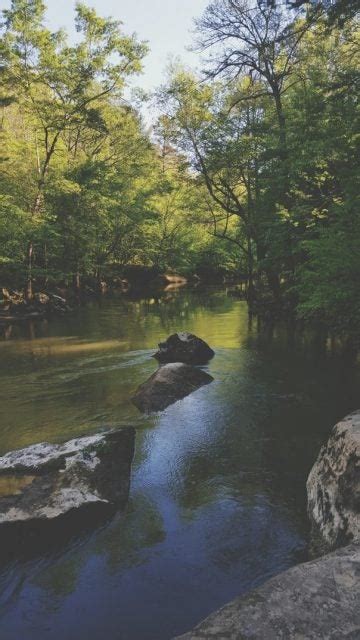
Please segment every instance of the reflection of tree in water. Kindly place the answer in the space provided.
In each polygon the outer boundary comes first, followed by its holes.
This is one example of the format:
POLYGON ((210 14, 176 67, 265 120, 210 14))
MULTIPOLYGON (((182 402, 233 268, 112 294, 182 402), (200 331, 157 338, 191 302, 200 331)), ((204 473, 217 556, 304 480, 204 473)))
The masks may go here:
POLYGON ((200 506, 221 499, 227 499, 227 495, 241 495, 268 491, 269 471, 264 461, 264 445, 266 437, 265 425, 266 417, 269 411, 269 399, 266 385, 260 380, 256 380, 251 373, 252 362, 246 353, 229 352, 221 356, 228 361, 220 368, 226 371, 226 379, 220 380, 209 393, 208 399, 210 406, 206 417, 209 421, 206 433, 206 442, 200 440, 195 450, 190 450, 184 465, 184 472, 173 489, 176 494, 176 499, 187 512, 187 517, 200 506))
POLYGON ((119 567, 126 568, 137 566, 147 561, 152 548, 165 540, 166 536, 162 517, 155 504, 146 497, 140 494, 136 494, 132 497, 124 514, 120 514, 106 530, 102 531, 94 543, 93 553, 103 555, 106 559, 109 572, 117 571, 119 567))
POLYGON ((52 335, 60 335, 65 331, 67 335, 90 336, 94 338, 100 334, 106 334, 108 338, 115 337, 124 337, 131 342, 134 337, 145 336, 151 331, 152 327, 160 327, 165 331, 174 330, 174 322, 189 323, 203 315, 220 312, 225 313, 232 308, 234 301, 226 295, 226 289, 213 289, 199 286, 195 290, 189 287, 177 290, 167 291, 163 290, 154 292, 150 294, 144 292, 135 296, 122 296, 118 298, 104 299, 100 303, 95 301, 83 308, 79 309, 74 313, 61 318, 53 318, 50 323, 42 321, 32 323, 30 331, 28 323, 6 327, 6 334, 27 339, 46 337, 52 335), (119 315, 124 317, 119 325, 119 315))
POLYGON ((267 421, 266 430, 270 437, 267 450, 274 469, 284 469, 288 472, 297 471, 307 475, 313 463, 321 444, 327 437, 332 426, 338 419, 358 407, 358 391, 360 379, 360 369, 348 362, 343 355, 317 349, 314 344, 314 335, 310 332, 293 333, 280 325, 275 327, 271 335, 266 331, 261 330, 258 334, 249 335, 246 344, 250 350, 256 349, 258 354, 258 363, 256 377, 271 382, 271 412, 267 421))
POLYGON ((207 551, 209 558, 209 565, 214 566, 224 572, 236 576, 239 585, 238 593, 254 586, 259 579, 264 580, 264 575, 269 576, 279 572, 279 566, 283 568, 293 563, 299 555, 304 553, 305 543, 296 522, 292 518, 290 513, 271 500, 270 496, 262 494, 260 486, 260 494, 249 485, 249 493, 241 496, 239 502, 233 497, 214 505, 216 509, 211 510, 208 517, 209 525, 207 532, 207 551))
POLYGON ((62 603, 62 599, 72 593, 76 588, 80 572, 86 560, 81 553, 74 552, 49 565, 37 574, 33 581, 35 585, 41 588, 46 595, 46 606, 48 610, 56 610, 62 603))
POLYGON ((36 572, 32 582, 43 590, 47 610, 55 610, 62 606, 62 600, 76 590, 81 572, 91 558, 97 556, 102 558, 106 563, 106 571, 111 573, 117 571, 121 568, 125 569, 138 566, 146 562, 154 546, 164 541, 166 536, 161 515, 157 509, 156 505, 143 496, 137 495, 131 499, 125 512, 119 514, 106 526, 97 530, 91 537, 87 538, 82 542, 80 538, 74 548, 66 551, 56 557, 49 558, 45 567, 36 572))
MULTIPOLYGON (((310 350, 306 338, 297 342, 289 356, 288 333, 280 328, 276 328, 271 339, 262 332, 253 331, 243 342, 243 348, 236 352, 228 351, 220 356, 227 361, 219 363, 219 372, 224 378, 209 391, 208 401, 216 415, 210 423, 207 431, 208 439, 189 452, 183 471, 172 491, 185 519, 195 518, 200 507, 225 501, 230 497, 255 505, 259 495, 288 513, 287 517, 306 535, 307 527, 305 481, 318 451, 332 424, 356 406, 356 393, 359 374, 352 370, 345 375, 341 359, 327 354, 320 360, 316 351, 310 350), (339 396, 342 407, 339 413, 339 396)), ((218 365, 214 359, 214 369, 218 365)))
POLYGON ((199 334, 206 332, 206 326, 209 321, 209 314, 216 313, 225 313, 233 307, 234 302, 227 296, 225 291, 218 291, 212 292, 204 288, 197 288, 196 290, 184 289, 177 291, 165 292, 160 295, 136 302, 124 302, 125 310, 136 322, 141 318, 147 318, 147 323, 142 327, 146 335, 153 325, 158 326, 166 333, 185 329, 196 324, 197 330, 199 334))

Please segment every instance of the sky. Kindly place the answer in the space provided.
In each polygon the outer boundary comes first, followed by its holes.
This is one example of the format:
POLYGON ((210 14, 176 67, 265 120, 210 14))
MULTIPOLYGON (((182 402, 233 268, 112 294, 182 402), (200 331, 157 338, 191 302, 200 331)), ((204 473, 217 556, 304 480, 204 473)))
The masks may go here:
MULTIPOLYGON (((124 24, 124 32, 129 33, 136 32, 140 40, 147 40, 151 50, 144 62, 144 74, 135 80, 135 84, 148 91, 153 89, 160 85, 164 78, 164 73, 170 57, 180 57, 186 65, 197 67, 197 55, 186 50, 192 41, 193 18, 200 16, 210 0, 83 0, 88 5, 95 8, 100 15, 113 17, 121 20, 124 24)), ((73 29, 75 0, 44 0, 47 6, 48 26, 54 30, 64 26, 70 33, 73 29)), ((0 0, 0 9, 8 8, 11 0, 0 0)))

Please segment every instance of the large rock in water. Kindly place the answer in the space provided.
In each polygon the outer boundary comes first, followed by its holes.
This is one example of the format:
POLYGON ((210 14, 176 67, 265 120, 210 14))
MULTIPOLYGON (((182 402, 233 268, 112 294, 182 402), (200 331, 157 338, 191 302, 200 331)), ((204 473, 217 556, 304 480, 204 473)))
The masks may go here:
POLYGON ((153 356, 161 363, 168 363, 181 362, 189 364, 198 365, 205 364, 215 355, 214 352, 205 341, 190 333, 186 332, 172 334, 165 342, 159 343, 159 349, 153 356))
POLYGON ((146 382, 140 385, 134 396, 132 397, 132 401, 137 408, 144 413, 148 413, 162 410, 176 401, 185 397, 200 387, 213 381, 213 378, 208 374, 200 369, 178 362, 168 364, 160 367, 146 382))
POLYGON ((320 550, 331 550, 354 540, 360 540, 360 410, 341 420, 334 428, 328 441, 321 449, 318 457, 311 471, 307 482, 308 504, 308 510, 313 530, 313 548, 320 550))
POLYGON ((343 637, 353 640, 360 638, 360 546, 352 545, 317 560, 299 565, 273 578, 257 589, 242 597, 238 598, 210 616, 192 631, 182 636, 180 640, 226 640, 338 640, 343 637))
POLYGON ((33 445, 21 450, 13 451, 0 458, 0 486, 10 488, 0 498, 0 530, 11 525, 27 525, 56 520, 78 511, 85 512, 109 512, 127 502, 129 490, 131 463, 134 451, 135 432, 133 428, 127 428, 72 440, 62 445, 43 443, 33 445))

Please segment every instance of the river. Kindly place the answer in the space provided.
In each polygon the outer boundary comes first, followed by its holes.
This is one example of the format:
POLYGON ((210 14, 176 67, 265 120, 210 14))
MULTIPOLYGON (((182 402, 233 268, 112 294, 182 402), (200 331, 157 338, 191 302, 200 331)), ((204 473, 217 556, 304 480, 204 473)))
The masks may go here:
POLYGON ((336 354, 318 349, 309 335, 293 336, 284 327, 259 331, 255 323, 249 325, 246 303, 231 296, 225 288, 182 289, 162 293, 157 298, 102 300, 61 318, 15 326, 0 341, 0 453, 40 441, 61 442, 78 435, 123 425, 136 427, 136 451, 132 469, 130 496, 126 508, 106 524, 52 550, 29 557, 19 552, 19 557, 0 566, 0 640, 167 640, 185 631, 226 602, 307 557, 308 530, 305 495, 306 476, 333 423, 349 411, 358 408, 359 369, 336 354), (129 401, 132 393, 158 366, 151 356, 158 342, 176 330, 189 330, 206 340, 217 353, 206 368, 215 381, 158 414, 143 417, 129 401))

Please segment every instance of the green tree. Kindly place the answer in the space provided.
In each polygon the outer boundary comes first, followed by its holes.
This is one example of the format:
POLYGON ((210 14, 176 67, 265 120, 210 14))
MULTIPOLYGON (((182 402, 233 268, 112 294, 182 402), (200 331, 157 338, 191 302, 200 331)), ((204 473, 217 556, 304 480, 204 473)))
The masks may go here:
MULTIPOLYGON (((80 42, 73 46, 69 46, 62 31, 52 33, 44 27, 45 6, 41 0, 12 0, 11 8, 4 11, 5 25, 1 40, 2 74, 9 92, 15 92, 31 122, 34 139, 34 151, 37 175, 33 187, 33 199, 28 210, 33 218, 41 216, 44 208, 44 195, 50 170, 56 154, 60 155, 79 146, 84 130, 93 129, 100 133, 103 126, 98 105, 109 96, 121 97, 126 77, 141 70, 141 59, 146 52, 146 46, 136 41, 135 37, 124 36, 121 32, 119 23, 111 19, 100 18, 93 10, 80 3, 76 3, 76 28, 80 36, 80 42)), ((28 244, 28 261, 27 296, 32 297, 32 275, 34 244, 32 236, 28 244)))

